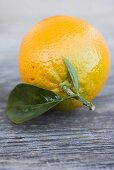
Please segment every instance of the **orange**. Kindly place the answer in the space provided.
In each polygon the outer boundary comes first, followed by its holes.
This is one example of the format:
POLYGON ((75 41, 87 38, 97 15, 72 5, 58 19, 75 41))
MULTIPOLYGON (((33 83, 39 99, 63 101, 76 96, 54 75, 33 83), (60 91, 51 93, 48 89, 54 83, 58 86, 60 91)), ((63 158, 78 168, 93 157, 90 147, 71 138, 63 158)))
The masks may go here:
MULTIPOLYGON (((78 76, 79 86, 79 90, 81 95, 88 100, 91 100, 95 98, 102 88, 107 78, 108 73, 110 65, 109 53, 103 38, 99 32, 89 24, 82 20, 74 17, 66 16, 53 16, 41 21, 31 28, 29 32, 25 35, 21 44, 19 56, 19 68, 22 81, 25 83, 31 84, 45 89, 51 90, 55 92, 61 96, 67 95, 61 90, 59 84, 69 79, 69 74, 67 69, 64 63, 63 58, 67 58, 71 63, 74 67, 76 71, 78 76)), ((74 99, 69 99, 58 105, 55 109, 62 110, 70 110, 75 108, 81 105, 81 103, 74 99)))

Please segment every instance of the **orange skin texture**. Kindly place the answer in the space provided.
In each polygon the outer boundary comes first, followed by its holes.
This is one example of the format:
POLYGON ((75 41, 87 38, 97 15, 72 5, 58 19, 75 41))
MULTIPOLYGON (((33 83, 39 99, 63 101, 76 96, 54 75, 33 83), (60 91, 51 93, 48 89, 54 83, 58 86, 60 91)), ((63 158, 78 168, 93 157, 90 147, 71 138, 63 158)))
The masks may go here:
MULTIPOLYGON (((67 58, 71 63, 74 67, 78 76, 79 85, 79 89, 80 93, 85 99, 90 100, 94 99, 98 94, 102 88, 106 80, 109 71, 110 63, 109 53, 103 38, 97 30, 83 20, 68 16, 54 16, 41 21, 30 29, 30 31, 25 35, 21 44, 19 56, 19 69, 22 81, 25 83, 30 84, 46 89, 51 90, 61 96, 66 96, 66 94, 60 89, 59 85, 66 80, 68 80, 71 82, 69 74, 67 69, 64 63, 63 58, 67 58)), ((82 106, 80 102, 74 99, 69 99, 59 104, 56 108, 58 110, 71 110, 80 106, 82 106)), ((72 89, 74 92, 73 84, 72 89)))

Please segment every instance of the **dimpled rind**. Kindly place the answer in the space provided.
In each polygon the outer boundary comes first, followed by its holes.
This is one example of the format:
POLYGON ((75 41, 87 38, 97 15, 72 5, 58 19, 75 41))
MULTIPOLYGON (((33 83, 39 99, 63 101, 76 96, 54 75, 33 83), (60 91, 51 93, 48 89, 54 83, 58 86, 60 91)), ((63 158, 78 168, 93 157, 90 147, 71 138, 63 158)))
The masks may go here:
MULTIPOLYGON (((59 84, 66 80, 70 80, 69 74, 67 69, 64 63, 63 58, 67 58, 71 63, 74 67, 78 76, 79 84, 79 88, 80 94, 88 100, 91 100, 95 98, 102 88, 107 78, 108 73, 110 65, 109 53, 103 38, 97 30, 90 25, 84 21, 74 17, 64 16, 55 16, 46 19, 40 22, 31 28, 29 32, 25 35, 21 44, 19 56, 19 69, 22 81, 25 83, 32 84, 39 87, 54 91, 61 96, 66 96, 59 88, 59 84)), ((75 108, 81 106, 80 102, 79 102, 74 99, 69 99, 58 105, 55 109, 62 110, 70 110, 75 108)))

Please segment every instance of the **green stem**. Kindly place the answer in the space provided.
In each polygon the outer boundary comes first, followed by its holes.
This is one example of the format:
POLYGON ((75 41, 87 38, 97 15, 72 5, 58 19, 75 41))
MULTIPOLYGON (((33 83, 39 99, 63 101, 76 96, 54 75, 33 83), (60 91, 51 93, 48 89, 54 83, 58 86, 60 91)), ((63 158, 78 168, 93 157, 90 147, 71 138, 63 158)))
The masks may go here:
POLYGON ((80 95, 79 90, 78 77, 75 69, 71 63, 70 63, 68 59, 64 58, 64 62, 66 66, 68 71, 74 87, 75 89, 75 93, 72 91, 70 87, 71 87, 71 85, 68 81, 64 81, 64 82, 60 84, 60 89, 66 93, 67 95, 72 97, 79 101, 84 105, 86 106, 91 110, 95 110, 95 106, 90 102, 89 102, 80 95))
POLYGON ((71 84, 67 81, 66 81, 62 83, 60 83, 60 89, 65 92, 68 96, 70 96, 79 101, 84 105, 86 106, 91 110, 95 110, 95 106, 90 102, 89 102, 80 95, 81 94, 76 95, 70 88, 71 84))
POLYGON ((78 97, 78 100, 82 103, 84 103, 82 104, 86 106, 90 109, 88 110, 93 110, 94 111, 95 110, 95 106, 90 102, 89 102, 81 96, 80 95, 75 98, 77 99, 78 97))

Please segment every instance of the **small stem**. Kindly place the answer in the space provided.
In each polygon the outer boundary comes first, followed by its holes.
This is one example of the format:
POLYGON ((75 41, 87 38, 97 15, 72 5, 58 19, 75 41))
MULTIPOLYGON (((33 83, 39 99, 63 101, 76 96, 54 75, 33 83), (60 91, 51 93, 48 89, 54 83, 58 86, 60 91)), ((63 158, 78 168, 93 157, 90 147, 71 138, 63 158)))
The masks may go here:
POLYGON ((65 92, 67 95, 72 97, 79 101, 84 105, 86 106, 91 110, 95 110, 95 106, 90 102, 89 102, 81 96, 80 96, 79 92, 77 96, 75 93, 68 87, 70 87, 70 83, 67 81, 66 81, 60 84, 60 86, 61 90, 65 92))
POLYGON ((62 89, 62 90, 68 94, 68 96, 75 96, 75 93, 72 92, 71 89, 64 85, 62 89))
POLYGON ((81 96, 79 94, 78 96, 78 100, 83 103, 83 105, 87 106, 89 109, 89 110, 93 110, 94 111, 95 110, 95 106, 90 102, 89 102, 81 96))

